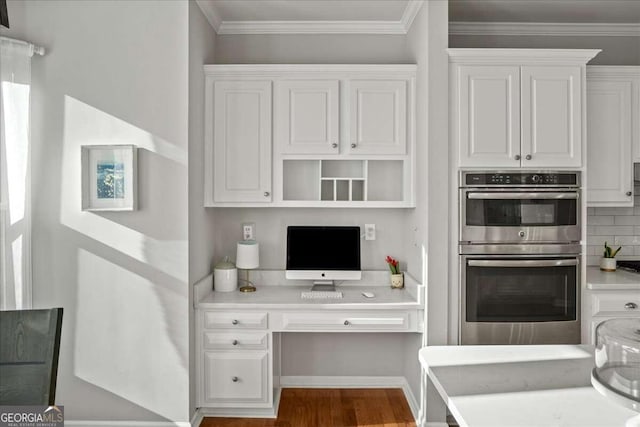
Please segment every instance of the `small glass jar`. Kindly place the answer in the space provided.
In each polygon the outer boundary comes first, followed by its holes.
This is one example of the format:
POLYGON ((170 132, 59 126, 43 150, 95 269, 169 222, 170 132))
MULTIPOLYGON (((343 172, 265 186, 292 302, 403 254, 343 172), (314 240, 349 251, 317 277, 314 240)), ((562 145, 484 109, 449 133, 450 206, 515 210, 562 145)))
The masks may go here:
POLYGON ((595 367, 592 373, 592 384, 603 394, 636 411, 640 411, 640 318, 618 318, 605 321, 598 325, 596 332, 595 367))

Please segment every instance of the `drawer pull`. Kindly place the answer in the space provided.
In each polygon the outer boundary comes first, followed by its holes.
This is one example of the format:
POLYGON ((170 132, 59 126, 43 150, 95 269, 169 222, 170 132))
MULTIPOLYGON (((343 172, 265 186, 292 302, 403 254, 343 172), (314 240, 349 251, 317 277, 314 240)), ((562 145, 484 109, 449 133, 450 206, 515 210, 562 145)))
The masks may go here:
POLYGON ((239 380, 240 379, 236 376, 233 376, 232 378, 232 382, 238 382, 239 380))
POLYGON ((636 303, 632 302, 628 302, 624 305, 625 309, 637 309, 638 307, 638 305, 636 303))
POLYGON ((231 323, 234 325, 238 325, 239 321, 237 319, 233 319, 231 323))
POLYGON ((344 325, 348 325, 346 326, 350 325, 350 324, 349 320, 345 320, 344 323, 344 325))
POLYGON ((233 340, 232 343, 232 345, 236 346, 237 344, 238 346, 238 340, 233 340))
POLYGON ((338 146, 338 144, 336 143, 332 143, 332 148, 337 148, 338 146))

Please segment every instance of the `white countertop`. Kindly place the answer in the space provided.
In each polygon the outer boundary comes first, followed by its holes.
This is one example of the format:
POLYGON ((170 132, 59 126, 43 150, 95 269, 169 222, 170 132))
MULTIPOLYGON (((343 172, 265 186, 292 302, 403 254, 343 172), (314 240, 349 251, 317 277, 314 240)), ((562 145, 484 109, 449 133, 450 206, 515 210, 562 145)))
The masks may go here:
POLYGON ((593 364, 593 346, 563 345, 497 346, 438 346, 422 348, 419 353, 420 362, 451 412, 462 427, 543 427, 547 426, 608 427, 636 425, 626 423, 639 414, 603 396, 590 385, 590 374, 593 364))
POLYGON ((208 276, 196 284, 194 295, 195 308, 236 309, 240 308, 273 309, 289 309, 296 310, 301 309, 344 310, 419 309, 424 307, 424 286, 418 283, 409 275, 405 272, 405 289, 392 289, 388 283, 388 272, 363 272, 363 277, 361 281, 353 281, 346 285, 342 284, 336 285, 336 290, 343 292, 343 298, 333 299, 301 299, 301 293, 310 290, 310 282, 298 282, 285 280, 283 271, 259 271, 251 276, 256 285, 257 291, 250 293, 242 293, 237 291, 227 292, 218 292, 212 291, 212 275, 208 276), (371 298, 363 297, 362 292, 372 292, 375 296, 371 298))
POLYGON ((599 267, 587 267, 587 288, 594 290, 636 290, 640 291, 640 273, 636 273, 619 269, 613 272, 605 272, 600 270, 599 267))

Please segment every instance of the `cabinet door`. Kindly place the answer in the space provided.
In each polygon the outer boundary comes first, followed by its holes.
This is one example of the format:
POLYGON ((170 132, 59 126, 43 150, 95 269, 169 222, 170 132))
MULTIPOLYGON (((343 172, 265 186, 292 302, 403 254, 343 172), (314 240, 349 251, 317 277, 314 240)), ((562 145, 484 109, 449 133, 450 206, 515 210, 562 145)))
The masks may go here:
POLYGON ((351 154, 406 154, 408 118, 407 109, 407 88, 408 82, 404 80, 351 80, 350 85, 350 141, 346 151, 351 154))
POLYGON ((236 351, 222 352, 208 351, 203 353, 203 371, 204 379, 201 405, 219 407, 270 407, 272 393, 270 379, 268 351, 236 351))
POLYGON ((522 66, 521 70, 522 146, 522 167, 578 167, 582 165, 582 145, 581 66, 522 66))
POLYGON ((632 82, 610 81, 587 81, 587 164, 588 184, 587 202, 589 206, 633 206, 633 178, 631 154, 632 111, 631 98, 632 82))
POLYGON ((214 171, 213 176, 214 202, 271 202, 271 81, 217 81, 214 85, 214 143, 213 157, 214 171))
POLYGON ((339 150, 339 82, 335 80, 293 80, 277 82, 275 92, 275 136, 276 144, 280 153, 289 154, 337 154, 339 150))
POLYGON ((455 76, 458 93, 453 105, 457 104, 455 124, 458 136, 459 154, 459 167, 520 167, 520 71, 518 66, 459 66, 455 76))

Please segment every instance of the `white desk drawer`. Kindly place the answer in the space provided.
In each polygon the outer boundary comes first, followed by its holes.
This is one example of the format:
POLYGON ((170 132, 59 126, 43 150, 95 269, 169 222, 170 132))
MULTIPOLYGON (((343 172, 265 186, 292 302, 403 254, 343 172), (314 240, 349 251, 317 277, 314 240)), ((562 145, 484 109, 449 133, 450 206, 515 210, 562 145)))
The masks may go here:
POLYGON ((204 377, 203 404, 213 404, 217 406, 269 406, 271 399, 270 373, 268 369, 268 351, 227 351, 225 352, 204 352, 204 377))
POLYGON ((203 336, 203 348, 209 350, 221 349, 254 350, 268 350, 268 332, 251 332, 239 331, 237 332, 205 332, 203 336))
POLYGON ((614 314, 623 315, 632 315, 640 316, 640 294, 629 292, 594 292, 592 295, 592 315, 610 315, 614 314))
POLYGON ((347 332, 358 331, 370 331, 405 330, 409 329, 409 315, 405 312, 382 313, 374 312, 366 312, 362 313, 352 312, 311 312, 301 313, 283 313, 282 318, 282 330, 289 330, 303 331, 307 330, 347 332))
POLYGON ((268 325, 268 314, 264 312, 231 312, 205 311, 204 314, 204 329, 266 329, 268 325))

